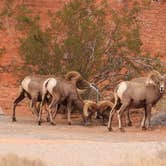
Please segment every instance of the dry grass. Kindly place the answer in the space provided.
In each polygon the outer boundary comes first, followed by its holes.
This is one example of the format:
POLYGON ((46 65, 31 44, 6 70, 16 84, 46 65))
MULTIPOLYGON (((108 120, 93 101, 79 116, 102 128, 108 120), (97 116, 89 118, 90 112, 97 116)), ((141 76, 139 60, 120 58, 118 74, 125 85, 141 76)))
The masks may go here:
POLYGON ((45 165, 41 160, 37 159, 29 159, 24 157, 20 157, 15 154, 6 154, 8 155, 2 156, 0 158, 0 166, 45 166, 45 165))
POLYGON ((121 166, 125 165, 130 166, 166 166, 166 149, 162 149, 164 150, 159 150, 156 155, 156 156, 153 157, 149 156, 140 157, 140 156, 132 158, 130 156, 126 155, 126 161, 125 159, 122 163, 114 164, 110 164, 113 166, 121 166))

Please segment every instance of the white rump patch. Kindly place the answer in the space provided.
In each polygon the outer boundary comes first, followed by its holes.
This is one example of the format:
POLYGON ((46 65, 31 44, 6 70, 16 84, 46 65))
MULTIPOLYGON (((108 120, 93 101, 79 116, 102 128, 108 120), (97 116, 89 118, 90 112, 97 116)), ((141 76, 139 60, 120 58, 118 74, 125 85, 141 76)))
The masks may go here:
POLYGON ((123 83, 120 83, 119 88, 118 87, 117 93, 120 98, 122 98, 123 93, 124 93, 127 88, 127 84, 125 82, 121 82, 123 83))
MULTIPOLYGON (((26 77, 21 83, 22 88, 26 91, 28 92, 28 87, 31 80, 29 77, 26 77)), ((21 88, 20 87, 20 89, 21 89, 21 88)))
POLYGON ((57 80, 54 78, 49 78, 44 82, 43 87, 44 87, 43 91, 45 94, 47 90, 50 94, 52 94, 54 86, 55 88, 57 84, 57 80), (47 84, 47 85, 46 86, 46 84, 47 84))

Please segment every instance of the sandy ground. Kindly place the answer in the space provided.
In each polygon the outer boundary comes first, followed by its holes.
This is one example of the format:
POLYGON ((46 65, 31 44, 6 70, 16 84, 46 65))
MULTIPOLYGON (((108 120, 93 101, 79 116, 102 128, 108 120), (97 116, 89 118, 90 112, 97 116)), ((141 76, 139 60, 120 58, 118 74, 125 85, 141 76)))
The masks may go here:
POLYGON ((37 126, 34 117, 17 117, 18 121, 14 123, 12 122, 10 117, 6 116, 0 116, 0 154, 2 155, 10 153, 14 153, 20 156, 26 156, 30 158, 39 158, 45 162, 46 166, 93 166, 91 165, 100 166, 109 166, 113 164, 124 163, 127 155, 128 156, 133 159, 139 156, 150 156, 152 157, 156 155, 160 149, 166 149, 166 128, 157 128, 151 131, 142 131, 137 127, 126 128, 126 133, 120 133, 116 127, 114 127, 114 132, 108 132, 105 126, 93 125, 89 127, 85 127, 80 124, 75 119, 72 126, 68 126, 65 119, 61 123, 57 121, 57 126, 51 126, 44 122, 42 126, 37 126))

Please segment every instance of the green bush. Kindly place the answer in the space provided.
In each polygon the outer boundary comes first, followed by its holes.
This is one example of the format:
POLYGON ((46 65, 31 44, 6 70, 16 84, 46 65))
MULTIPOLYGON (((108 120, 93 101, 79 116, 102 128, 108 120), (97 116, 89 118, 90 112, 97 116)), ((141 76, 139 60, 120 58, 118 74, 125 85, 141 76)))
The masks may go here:
POLYGON ((78 70, 83 76, 88 78, 91 75, 106 70, 113 71, 118 74, 122 68, 126 68, 128 72, 127 78, 140 74, 142 70, 151 70, 154 68, 161 69, 162 67, 161 63, 158 58, 153 58, 141 50, 142 42, 140 34, 139 19, 139 14, 148 3, 136 1, 129 8, 125 7, 118 10, 110 9, 107 5, 107 0, 103 0, 100 4, 96 4, 94 0, 72 0, 64 5, 62 9, 55 13, 48 12, 50 19, 50 27, 44 30, 41 27, 39 23, 39 16, 34 17, 30 16, 30 11, 24 7, 19 8, 17 20, 20 25, 26 29, 27 35, 25 39, 21 39, 20 52, 25 61, 26 65, 34 71, 41 74, 53 74, 58 72, 61 73, 71 70, 78 70), (111 15, 110 25, 107 24, 108 18, 107 19, 108 14, 111 15), (107 57, 103 64, 103 56, 107 57))
POLYGON ((39 73, 46 74, 53 74, 56 72, 65 72, 69 70, 76 70, 83 74, 83 75, 87 77, 95 71, 100 69, 101 55, 104 43, 104 21, 105 17, 103 8, 101 6, 98 10, 95 6, 94 0, 87 1, 85 0, 75 0, 66 4, 62 10, 54 14, 51 19, 51 27, 42 32, 41 27, 34 22, 29 31, 26 38, 21 41, 20 51, 23 56, 25 60, 26 64, 33 65, 33 70, 36 66, 36 68, 39 73))

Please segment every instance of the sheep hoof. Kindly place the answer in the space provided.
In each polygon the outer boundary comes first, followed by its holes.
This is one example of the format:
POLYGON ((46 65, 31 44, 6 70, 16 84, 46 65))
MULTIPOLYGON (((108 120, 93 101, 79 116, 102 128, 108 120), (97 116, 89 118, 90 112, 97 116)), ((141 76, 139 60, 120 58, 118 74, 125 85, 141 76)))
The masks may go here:
POLYGON ((120 128, 118 129, 122 132, 125 132, 124 128, 120 128))
POLYGON ((68 125, 71 125, 71 122, 68 122, 68 125))
POLYGON ((143 131, 147 130, 147 129, 144 125, 142 128, 143 131))
POLYGON ((53 122, 50 122, 50 124, 54 126, 55 125, 57 125, 53 122))
POLYGON ((112 127, 108 127, 108 131, 111 131, 109 132, 113 131, 112 127))
POLYGON ((128 124, 128 126, 132 126, 132 122, 128 122, 127 126, 128 124))
POLYGON ((38 121, 38 125, 41 126, 41 121, 38 121))
POLYGON ((12 122, 16 122, 16 118, 14 116, 12 119, 12 122))
POLYGON ((50 122, 50 118, 47 117, 47 122, 50 122))

